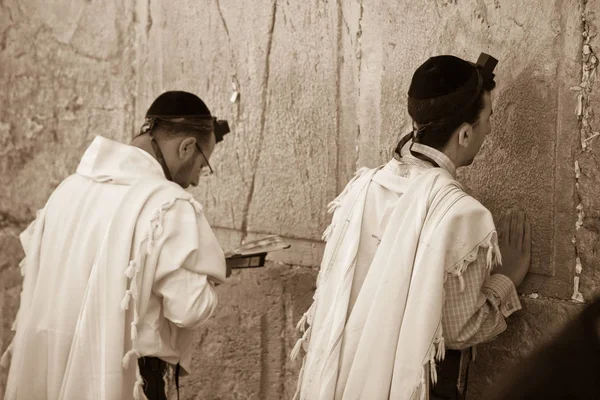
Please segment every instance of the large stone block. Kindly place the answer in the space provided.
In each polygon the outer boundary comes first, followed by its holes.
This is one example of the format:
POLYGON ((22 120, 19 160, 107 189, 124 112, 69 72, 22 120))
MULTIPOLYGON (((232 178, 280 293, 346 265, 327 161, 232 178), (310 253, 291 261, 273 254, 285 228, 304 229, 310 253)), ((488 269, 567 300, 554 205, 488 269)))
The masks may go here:
MULTIPOLYGON (((23 278, 20 270, 18 266, 24 255, 18 236, 23 227, 22 225, 14 225, 14 219, 11 224, 6 218, 2 222, 8 225, 0 230, 0 354, 3 354, 13 338, 14 334, 11 330, 16 317, 20 302, 21 285, 23 278)), ((7 374, 7 370, 0 370, 0 400, 3 398, 6 382, 7 374)))
POLYGON ((566 324, 583 310, 584 306, 565 301, 558 301, 551 299, 531 299, 524 297, 521 300, 523 306, 522 310, 514 314, 507 320, 508 326, 507 330, 489 343, 477 346, 477 357, 470 369, 468 398, 472 400, 480 400, 482 394, 500 373, 530 354, 536 349, 553 338, 566 324))
MULTIPOLYGON (((298 336, 295 330, 295 325, 310 305, 315 288, 316 272, 308 268, 289 266, 270 262, 265 269, 235 272, 225 285, 219 286, 219 306, 215 315, 198 333, 193 355, 194 372, 190 376, 181 378, 181 399, 287 399, 293 397, 300 361, 291 362, 289 355, 298 336)), ((171 394, 174 389, 171 385, 171 394)))
POLYGON ((590 301, 600 295, 600 175, 599 171, 600 163, 600 138, 597 131, 597 120, 594 114, 600 106, 600 96, 595 78, 598 66, 597 52, 599 43, 597 34, 600 21, 597 13, 600 6, 600 2, 595 0, 587 2, 582 21, 586 40, 583 44, 581 60, 583 73, 582 78, 582 86, 586 87, 577 94, 581 97, 581 114, 577 134, 585 145, 585 149, 577 154, 576 158, 579 168, 577 180, 577 192, 580 203, 578 214, 578 228, 575 242, 580 263, 579 289, 585 301, 590 301))
POLYGON ((205 205, 213 211, 213 222, 215 226, 260 232, 277 232, 295 237, 318 239, 328 222, 324 207, 335 195, 336 173, 336 135, 335 32, 331 27, 328 5, 320 2, 300 3, 245 1, 241 3, 221 0, 208 5, 187 1, 174 8, 167 2, 153 2, 149 13, 153 22, 142 42, 147 43, 150 58, 161 66, 157 72, 150 63, 146 73, 140 74, 140 91, 144 101, 138 110, 140 117, 151 100, 159 91, 176 88, 196 92, 207 102, 213 113, 229 119, 232 131, 218 147, 213 158, 217 173, 215 177, 203 181, 196 193, 205 205), (232 82, 237 86, 239 97, 237 103, 231 104, 228 100, 233 91, 232 82), (189 32, 195 32, 196 37, 212 39, 196 41, 189 40, 189 32), (162 29, 176 25, 178 29, 162 29))
MULTIPOLYGON (((572 293, 572 278, 575 254, 572 242, 576 218, 574 194, 575 185, 572 155, 577 143, 574 133, 576 122, 574 111, 577 102, 568 87, 577 84, 580 65, 576 62, 580 40, 579 2, 559 2, 550 7, 543 1, 529 2, 526 8, 516 1, 481 2, 475 7, 468 3, 439 2, 417 3, 385 3, 381 23, 385 28, 380 40, 385 48, 381 111, 383 121, 379 134, 392 147, 399 133, 398 129, 410 121, 405 112, 406 94, 414 69, 429 57, 438 54, 452 54, 475 61, 480 52, 487 52, 499 59, 496 74, 497 87, 493 96, 493 132, 487 139, 480 154, 473 165, 460 171, 460 179, 468 190, 493 212, 497 222, 508 208, 517 207, 525 210, 533 224, 534 240, 532 270, 533 274, 522 289, 525 293, 534 291, 568 299, 572 293), (405 24, 396 23, 406 15, 411 15, 405 24)), ((365 160, 378 158, 371 148, 360 148, 365 160)))
POLYGON ((129 6, 113 1, 101 4, 93 2, 74 3, 62 0, 41 3, 34 1, 7 1, 2 4, 2 15, 8 15, 10 24, 4 35, 5 41, 0 54, 0 81, 4 89, 2 100, 6 106, 0 109, 0 141, 7 144, 0 166, 0 183, 5 189, 0 196, 1 208, 18 207, 24 209, 30 220, 35 211, 43 206, 49 194, 63 178, 74 172, 80 157, 95 135, 100 134, 121 140, 130 136, 130 117, 126 104, 132 103, 132 70, 128 67, 131 63, 134 37, 126 34, 131 25, 132 11, 129 6))

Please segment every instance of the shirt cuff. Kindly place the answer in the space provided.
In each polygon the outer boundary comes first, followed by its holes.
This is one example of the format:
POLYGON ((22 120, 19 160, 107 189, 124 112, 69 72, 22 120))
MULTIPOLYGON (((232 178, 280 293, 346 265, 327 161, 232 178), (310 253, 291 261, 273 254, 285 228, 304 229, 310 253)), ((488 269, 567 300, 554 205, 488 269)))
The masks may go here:
POLYGON ((495 301, 503 315, 506 318, 515 312, 522 309, 522 308, 516 288, 513 282, 507 276, 500 274, 492 274, 485 282, 481 289, 493 296, 495 301))

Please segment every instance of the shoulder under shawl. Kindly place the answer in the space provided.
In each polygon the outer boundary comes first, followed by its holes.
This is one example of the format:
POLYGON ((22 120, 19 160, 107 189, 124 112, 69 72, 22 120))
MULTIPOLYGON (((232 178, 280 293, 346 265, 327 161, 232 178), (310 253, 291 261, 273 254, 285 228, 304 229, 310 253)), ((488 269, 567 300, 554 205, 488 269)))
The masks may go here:
MULTIPOLYGON (((480 248, 488 249, 488 267, 501 262, 496 233, 491 215, 487 209, 463 191, 461 185, 442 169, 433 168, 421 176, 422 185, 419 190, 426 190, 430 197, 425 208, 416 204, 423 201, 423 197, 408 203, 412 199, 407 198, 403 205, 412 204, 421 216, 422 220, 420 227, 418 245, 415 251, 415 265, 425 262, 444 266, 439 283, 440 301, 434 307, 439 313, 430 345, 424 357, 423 371, 430 364, 429 372, 432 382, 436 382, 435 362, 444 358, 445 349, 441 321, 441 309, 443 305, 443 283, 449 273, 460 277, 468 265, 475 259, 480 248), (418 249, 428 249, 427 253, 418 249)), ((339 250, 341 238, 347 240, 349 216, 362 210, 358 205, 362 196, 366 196, 366 189, 378 169, 361 168, 343 191, 329 206, 329 213, 333 213, 332 223, 325 232, 323 237, 327 243, 317 282, 317 288, 313 297, 314 301, 309 309, 302 317, 296 327, 303 334, 294 347, 291 354, 292 360, 297 357, 301 348, 309 352, 316 310, 321 296, 320 291, 327 282, 332 268, 341 267, 332 261, 339 250)), ((306 359, 305 355, 299 377, 295 398, 299 395, 304 398, 303 388, 305 375, 306 359)), ((410 398, 426 398, 424 375, 410 398)), ((433 278, 428 278, 422 282, 438 282, 433 278)), ((319 396, 320 400, 334 397, 319 396)), ((391 394, 395 390, 391 383, 391 394)), ((390 398, 398 398, 390 394, 390 398)), ((399 216, 403 210, 398 210, 399 216)))

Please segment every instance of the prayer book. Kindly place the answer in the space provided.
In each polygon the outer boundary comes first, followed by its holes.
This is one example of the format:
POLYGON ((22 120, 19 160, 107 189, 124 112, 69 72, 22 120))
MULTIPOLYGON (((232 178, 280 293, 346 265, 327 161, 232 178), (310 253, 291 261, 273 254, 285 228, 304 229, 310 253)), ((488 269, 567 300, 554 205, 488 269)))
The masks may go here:
POLYGON ((225 254, 227 264, 231 269, 254 268, 262 267, 265 265, 266 257, 269 252, 277 251, 289 248, 291 246, 283 241, 281 237, 274 235, 257 240, 249 242, 235 249, 231 250, 225 254))

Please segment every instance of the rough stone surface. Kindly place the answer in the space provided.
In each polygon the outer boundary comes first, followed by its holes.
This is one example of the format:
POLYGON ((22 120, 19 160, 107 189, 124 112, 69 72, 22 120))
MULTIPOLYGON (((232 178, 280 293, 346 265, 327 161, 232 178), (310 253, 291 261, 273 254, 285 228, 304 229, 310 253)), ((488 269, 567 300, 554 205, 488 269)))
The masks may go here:
MULTIPOLYGON (((164 90, 189 90, 203 97, 214 114, 229 120, 232 131, 210 159, 217 172, 192 191, 202 203, 224 249, 270 234, 281 234, 293 248, 271 255, 267 268, 234 272, 227 285, 219 286, 220 306, 214 318, 199 332, 194 352, 194 375, 182 379, 182 399, 291 399, 299 366, 288 359, 296 337, 293 327, 310 304, 323 247, 320 237, 330 220, 325 206, 341 191, 358 166, 377 166, 389 160, 398 137, 410 128, 405 97, 413 70, 429 56, 448 52, 474 61, 481 50, 499 58, 492 131, 474 165, 460 171, 460 180, 498 219, 511 207, 524 208, 534 225, 533 272, 518 291, 540 294, 539 300, 524 299, 524 310, 510 319, 508 330, 495 341, 481 347, 471 376, 473 400, 498 372, 552 336, 581 307, 569 301, 575 291, 574 278, 578 277, 581 296, 586 303, 600 295, 600 143, 594 113, 600 105, 599 91, 594 85, 600 0, 517 1, 503 0, 405 2, 346 0, 327 1, 233 0, 192 1, 140 0, 133 1, 0 0, 0 162, 0 258, 1 350, 5 349, 12 336, 10 329, 18 306, 21 281, 18 264, 23 254, 17 237, 61 180, 74 171, 81 155, 97 133, 125 142, 138 130, 149 103, 164 90), (236 103, 228 101, 235 89, 239 93, 236 103)), ((0 372, 0 400, 7 374, 0 372)))
POLYGON ((577 152, 576 159, 580 169, 580 174, 577 180, 577 196, 581 205, 580 215, 582 224, 576 233, 576 247, 577 255, 581 262, 580 285, 579 289, 584 299, 589 301, 600 295, 600 145, 598 121, 593 114, 600 108, 600 98, 598 86, 594 82, 596 76, 598 64, 597 52, 599 48, 600 41, 597 36, 600 25, 600 1, 591 0, 586 3, 585 11, 582 16, 583 31, 586 36, 581 51, 582 76, 581 83, 584 89, 581 93, 582 97, 582 105, 579 120, 579 139, 585 143, 585 148, 577 152))
POLYGON ((285 264, 269 263, 261 270, 235 272, 226 286, 219 286, 220 304, 215 316, 199 331, 193 357, 195 369, 193 376, 181 378, 181 399, 291 399, 294 393, 300 361, 290 361, 289 354, 295 343, 295 325, 312 301, 312 294, 315 288, 316 271, 303 267, 295 267, 285 264))

